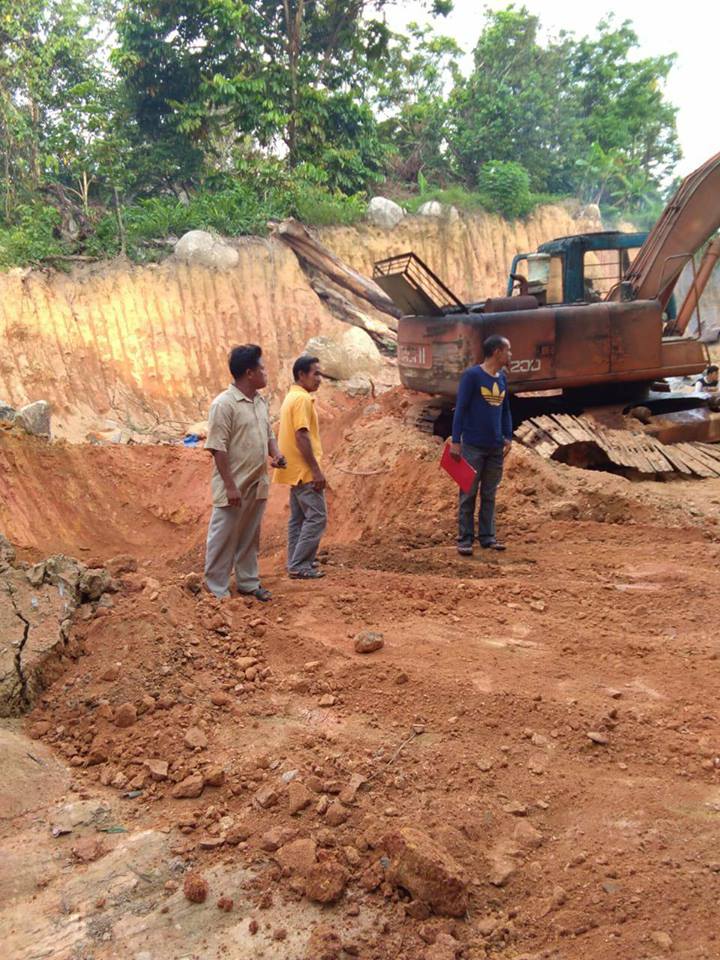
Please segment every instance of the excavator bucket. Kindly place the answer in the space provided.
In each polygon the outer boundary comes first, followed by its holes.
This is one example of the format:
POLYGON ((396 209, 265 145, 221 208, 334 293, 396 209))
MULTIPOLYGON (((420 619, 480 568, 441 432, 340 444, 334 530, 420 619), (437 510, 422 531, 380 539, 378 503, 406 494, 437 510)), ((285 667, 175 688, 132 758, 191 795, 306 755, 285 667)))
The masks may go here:
POLYGON ((457 310, 466 312, 467 308, 421 259, 411 252, 380 260, 374 264, 373 280, 384 290, 404 315, 419 316, 441 316, 457 310))

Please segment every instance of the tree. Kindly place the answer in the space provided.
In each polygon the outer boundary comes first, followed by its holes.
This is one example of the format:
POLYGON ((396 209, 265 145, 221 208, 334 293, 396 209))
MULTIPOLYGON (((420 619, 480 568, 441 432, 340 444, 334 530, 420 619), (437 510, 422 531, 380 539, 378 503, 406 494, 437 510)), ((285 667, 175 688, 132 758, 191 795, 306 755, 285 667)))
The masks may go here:
MULTIPOLYGON (((222 154, 225 163, 232 156, 232 137, 245 150, 248 137, 263 150, 274 152, 282 145, 291 168, 311 157, 328 168, 328 184, 350 190, 359 189, 380 171, 383 153, 374 116, 368 106, 367 91, 387 58, 391 34, 381 15, 389 0, 159 0, 150 8, 127 2, 118 22, 120 46, 113 59, 124 78, 128 97, 144 136, 178 159, 178 173, 196 178, 203 158, 212 167, 222 154)), ((437 0, 432 7, 446 12, 451 4, 437 0)))
POLYGON ((456 85, 449 100, 448 141, 459 173, 471 183, 476 183, 479 169, 490 160, 519 162, 529 173, 533 190, 557 193, 591 192, 595 200, 607 202, 621 188, 620 171, 625 179, 643 174, 657 187, 679 158, 674 107, 665 100, 664 85, 675 56, 632 59, 638 40, 629 22, 616 27, 611 18, 600 22, 596 35, 577 39, 567 32, 541 43, 539 20, 525 9, 510 6, 505 10, 490 13, 474 51, 474 68, 470 76, 456 85))

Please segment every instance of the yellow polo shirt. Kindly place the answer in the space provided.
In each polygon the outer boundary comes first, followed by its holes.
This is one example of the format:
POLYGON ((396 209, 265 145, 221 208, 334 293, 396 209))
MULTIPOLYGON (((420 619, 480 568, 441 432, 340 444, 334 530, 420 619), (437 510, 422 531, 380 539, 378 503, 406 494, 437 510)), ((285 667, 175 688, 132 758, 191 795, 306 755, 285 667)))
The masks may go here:
POLYGON ((287 467, 280 469, 275 469, 272 482, 293 485, 312 481, 312 471, 298 448, 295 433, 298 429, 308 429, 312 448, 316 460, 320 463, 322 455, 318 419, 312 394, 303 387, 296 383, 290 389, 283 402, 280 413, 280 423, 278 441, 279 449, 286 459, 287 467))

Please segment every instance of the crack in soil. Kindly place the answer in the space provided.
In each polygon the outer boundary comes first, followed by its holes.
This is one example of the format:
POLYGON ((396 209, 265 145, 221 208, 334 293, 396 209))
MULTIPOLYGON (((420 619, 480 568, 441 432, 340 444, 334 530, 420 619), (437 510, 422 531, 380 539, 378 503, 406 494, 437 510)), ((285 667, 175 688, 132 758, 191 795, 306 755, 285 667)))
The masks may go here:
POLYGON ((15 667, 20 685, 20 697, 22 708, 27 709, 30 707, 30 700, 27 687, 27 681, 22 666, 22 655, 29 636, 31 624, 25 617, 19 609, 16 602, 13 588, 9 582, 5 580, 4 585, 11 602, 14 611, 19 620, 24 624, 23 635, 15 655, 15 667))

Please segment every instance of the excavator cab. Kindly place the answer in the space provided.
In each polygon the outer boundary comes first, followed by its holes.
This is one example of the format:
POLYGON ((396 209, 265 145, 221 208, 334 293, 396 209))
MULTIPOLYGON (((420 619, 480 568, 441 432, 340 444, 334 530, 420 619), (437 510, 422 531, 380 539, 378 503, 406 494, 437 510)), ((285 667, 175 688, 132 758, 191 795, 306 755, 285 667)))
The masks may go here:
POLYGON ((605 231, 558 238, 542 244, 535 253, 520 253, 513 258, 506 293, 511 297, 516 287, 525 292, 523 280, 527 279, 526 292, 536 297, 540 305, 552 305, 599 302, 605 300, 613 289, 621 283, 635 256, 647 237, 647 233, 623 233, 619 231, 605 231))

